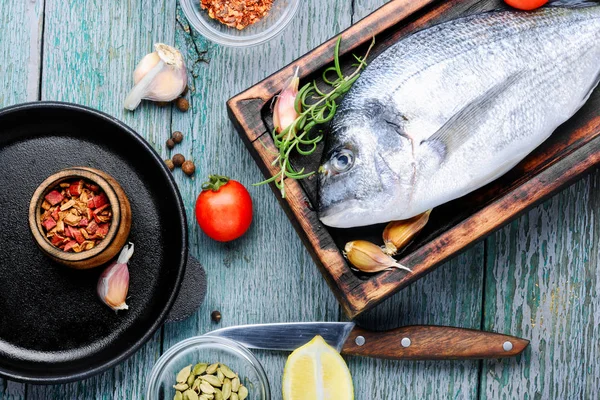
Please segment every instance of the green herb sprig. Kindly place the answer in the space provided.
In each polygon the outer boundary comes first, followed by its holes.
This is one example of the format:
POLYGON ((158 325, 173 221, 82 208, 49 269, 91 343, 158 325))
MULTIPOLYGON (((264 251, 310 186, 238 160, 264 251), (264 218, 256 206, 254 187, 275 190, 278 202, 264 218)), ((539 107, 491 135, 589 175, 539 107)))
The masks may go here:
POLYGON ((294 150, 304 156, 312 154, 316 149, 318 144, 324 138, 321 130, 315 138, 310 136, 311 131, 320 125, 328 123, 333 117, 337 109, 336 100, 348 92, 366 65, 366 60, 375 42, 374 37, 364 57, 353 56, 357 62, 353 71, 350 75, 344 76, 340 66, 339 53, 341 41, 340 36, 336 43, 334 53, 334 65, 327 68, 322 75, 322 80, 332 88, 326 92, 320 89, 315 81, 306 84, 299 91, 295 100, 295 108, 298 115, 294 122, 279 133, 274 130, 272 134, 275 145, 279 152, 272 165, 277 165, 279 170, 274 176, 254 185, 260 185, 273 182, 280 191, 283 198, 285 198, 285 187, 284 182, 286 178, 301 179, 314 175, 315 171, 305 172, 305 167, 298 171, 293 168, 290 162, 290 155, 294 150))

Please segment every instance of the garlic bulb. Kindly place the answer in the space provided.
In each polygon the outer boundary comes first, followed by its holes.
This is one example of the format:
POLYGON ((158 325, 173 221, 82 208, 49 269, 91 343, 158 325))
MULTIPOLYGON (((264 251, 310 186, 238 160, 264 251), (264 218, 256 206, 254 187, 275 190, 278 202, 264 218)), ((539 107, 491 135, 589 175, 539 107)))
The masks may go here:
POLYGON ((384 251, 388 255, 392 256, 409 243, 411 239, 425 227, 428 222, 431 210, 425 212, 407 220, 395 221, 389 223, 386 227, 383 233, 383 238, 385 246, 384 251))
POLYGON ((344 254, 353 266, 357 268, 358 270, 369 273, 375 273, 394 268, 401 269, 412 272, 410 269, 397 262, 394 258, 384 253, 380 247, 370 242, 362 240, 357 240, 346 243, 344 250, 344 254))
POLYGON ((124 107, 129 110, 134 110, 140 103, 142 99, 167 102, 174 100, 184 91, 187 85, 187 70, 182 55, 177 49, 162 43, 158 43, 154 45, 156 51, 145 56, 140 62, 134 72, 134 81, 135 85, 125 100, 124 107))
MULTIPOLYGON (((273 121, 275 129, 279 134, 295 122, 299 115, 295 106, 296 97, 298 93, 299 79, 298 74, 299 68, 296 68, 295 74, 289 79, 284 88, 276 98, 273 110, 273 121)), ((295 129, 291 128, 287 136, 289 137, 293 137, 295 129)))
POLYGON ((128 293, 129 283, 129 273, 127 264, 134 251, 134 247, 133 243, 128 243, 122 250, 116 262, 107 267, 100 277, 97 286, 97 291, 100 298, 105 304, 114 310, 125 310, 129 308, 125 301, 128 293))

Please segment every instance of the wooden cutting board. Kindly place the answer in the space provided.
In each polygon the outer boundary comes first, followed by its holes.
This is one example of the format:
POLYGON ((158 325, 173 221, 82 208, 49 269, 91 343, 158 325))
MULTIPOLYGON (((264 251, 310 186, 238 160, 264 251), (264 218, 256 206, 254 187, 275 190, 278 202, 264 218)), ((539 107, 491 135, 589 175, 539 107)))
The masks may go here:
MULTIPOLYGON (((346 229, 329 228, 320 223, 316 210, 316 178, 312 177, 301 181, 286 180, 286 198, 282 199, 278 188, 273 185, 273 190, 304 243, 341 304, 348 317, 353 318, 431 271, 438 265, 474 244, 587 172, 600 161, 600 94, 597 90, 584 107, 570 120, 564 124, 543 144, 518 165, 498 180, 464 197, 435 208, 426 227, 418 236, 399 256, 399 261, 412 269, 413 273, 395 270, 372 275, 361 274, 351 270, 341 251, 348 240, 363 239, 382 244, 381 234, 385 225, 346 229)), ((369 58, 371 60, 401 38, 428 26, 467 15, 505 7, 503 1, 470 1, 396 0, 390 2, 342 33, 341 55, 343 68, 349 71, 354 60, 351 54, 362 55, 375 35, 376 44, 369 58)), ((232 98, 227 102, 229 115, 239 133, 267 179, 278 172, 271 164, 277 152, 271 137, 272 119, 270 107, 273 98, 298 66, 302 84, 314 79, 319 80, 324 69, 332 63, 336 36, 264 80, 232 98)), ((295 169, 317 170, 322 150, 322 145, 310 157, 297 157, 292 161, 295 169)))

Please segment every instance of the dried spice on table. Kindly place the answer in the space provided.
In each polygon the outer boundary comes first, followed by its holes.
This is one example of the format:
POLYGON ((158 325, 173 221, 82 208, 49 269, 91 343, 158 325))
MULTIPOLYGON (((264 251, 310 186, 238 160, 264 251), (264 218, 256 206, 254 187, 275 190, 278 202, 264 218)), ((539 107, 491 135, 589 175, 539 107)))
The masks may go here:
POLYGON ((66 252, 80 252, 93 249, 105 238, 111 225, 113 216, 111 206, 106 195, 98 185, 82 180, 62 182, 45 195, 41 208, 41 224, 47 237, 53 246, 66 252))
POLYGON ((259 21, 267 15, 271 8, 273 0, 200 0, 200 5, 202 9, 207 10, 209 17, 218 21, 227 26, 241 30, 259 21))

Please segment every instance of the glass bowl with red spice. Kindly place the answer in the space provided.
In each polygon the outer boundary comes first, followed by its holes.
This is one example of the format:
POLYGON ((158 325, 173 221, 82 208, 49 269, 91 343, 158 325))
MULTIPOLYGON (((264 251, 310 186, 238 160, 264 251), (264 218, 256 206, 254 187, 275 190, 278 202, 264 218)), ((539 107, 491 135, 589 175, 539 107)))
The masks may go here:
POLYGON ((181 0, 181 5, 190 25, 206 38, 218 44, 233 47, 246 47, 261 44, 271 39, 280 33, 291 21, 297 11, 300 0, 181 0))
POLYGON ((86 269, 105 264, 117 255, 127 240, 131 226, 131 209, 129 201, 122 188, 114 178, 100 170, 84 167, 75 167, 62 170, 52 175, 39 185, 32 197, 29 210, 29 225, 35 241, 42 252, 57 262, 76 269, 86 269))

